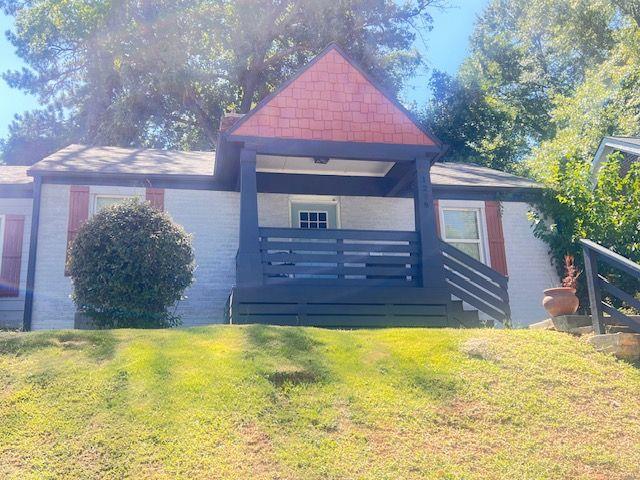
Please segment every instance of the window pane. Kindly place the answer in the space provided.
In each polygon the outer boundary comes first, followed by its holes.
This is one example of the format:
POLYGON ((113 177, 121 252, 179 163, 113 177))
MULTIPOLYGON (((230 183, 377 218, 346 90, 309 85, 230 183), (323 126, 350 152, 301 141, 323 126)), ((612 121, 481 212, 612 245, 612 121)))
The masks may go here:
POLYGON ((303 221, 307 221, 308 219, 308 212, 301 212, 299 213, 300 217, 300 220, 303 221))
POLYGON ((318 217, 318 216, 317 212, 310 212, 310 220, 313 221, 317 221, 318 217))
POLYGON ((445 236, 449 239, 479 239, 479 230, 477 222, 476 210, 444 210, 443 212, 445 228, 445 236))
POLYGON ((307 222, 300 222, 300 228, 307 229, 309 228, 309 223, 307 222))
POLYGON ((472 257, 480 261, 481 261, 480 255, 479 244, 475 243, 466 243, 448 242, 453 246, 457 248, 472 257))
POLYGON ((326 221, 327 217, 327 216, 326 212, 319 212, 318 215, 318 219, 321 221, 326 221))
POLYGON ((103 208, 118 204, 126 200, 126 197, 117 197, 97 196, 96 199, 95 208, 97 212, 103 209, 103 208))

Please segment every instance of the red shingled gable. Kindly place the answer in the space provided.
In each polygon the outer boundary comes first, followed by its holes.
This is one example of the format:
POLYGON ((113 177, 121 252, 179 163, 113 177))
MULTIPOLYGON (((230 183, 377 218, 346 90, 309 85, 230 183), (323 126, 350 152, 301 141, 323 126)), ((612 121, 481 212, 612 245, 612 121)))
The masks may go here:
POLYGON ((378 89, 335 48, 331 48, 271 99, 252 112, 231 131, 232 135, 291 139, 420 145, 435 145, 435 141, 417 127, 405 112, 391 101, 378 89))

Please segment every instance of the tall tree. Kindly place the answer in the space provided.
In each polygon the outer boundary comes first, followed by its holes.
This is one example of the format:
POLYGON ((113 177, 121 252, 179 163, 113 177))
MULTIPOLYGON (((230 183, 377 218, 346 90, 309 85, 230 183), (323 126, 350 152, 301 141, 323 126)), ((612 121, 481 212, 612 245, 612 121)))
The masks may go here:
POLYGON ((28 67, 20 71, 5 72, 4 78, 12 86, 36 95, 43 106, 42 110, 21 115, 11 124, 9 137, 1 144, 3 159, 8 163, 31 163, 43 155, 69 142, 190 149, 213 149, 220 116, 227 110, 246 111, 331 41, 338 41, 390 90, 397 91, 421 63, 421 58, 412 46, 417 30, 431 27, 430 8, 440 4, 442 0, 337 0, 0 0, 0 8, 16 19, 16 28, 7 35, 28 67), (41 147, 31 152, 22 147, 35 142, 41 147))
POLYGON ((589 68, 605 61, 617 42, 617 35, 623 24, 618 11, 610 0, 493 0, 477 21, 470 43, 470 54, 463 64, 456 78, 446 82, 444 89, 436 89, 434 101, 428 108, 428 116, 434 120, 436 130, 448 130, 454 144, 466 147, 459 151, 469 159, 477 158, 492 166, 517 166, 517 161, 525 157, 533 146, 554 136, 557 126, 552 120, 551 114, 558 96, 569 95, 585 80, 589 68), (471 96, 476 99, 475 109, 462 116, 458 111, 466 107, 462 101, 443 102, 437 95, 462 98, 471 96), (439 124, 441 118, 464 118, 464 124, 439 124), (469 125, 476 125, 475 129, 468 129, 469 125))

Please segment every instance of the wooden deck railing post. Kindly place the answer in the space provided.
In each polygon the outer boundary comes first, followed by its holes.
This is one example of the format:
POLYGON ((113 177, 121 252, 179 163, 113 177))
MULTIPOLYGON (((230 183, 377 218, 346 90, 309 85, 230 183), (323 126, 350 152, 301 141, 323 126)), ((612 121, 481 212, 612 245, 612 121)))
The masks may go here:
POLYGON ((604 333, 604 323, 601 293, 599 283, 597 260, 597 253, 583 244, 583 252, 585 268, 592 319, 593 329, 596 334, 600 334, 604 333))
POLYGON ((419 158, 414 161, 417 179, 414 197, 415 229, 418 233, 421 250, 421 275, 423 287, 447 288, 444 273, 444 267, 440 243, 437 233, 433 195, 430 177, 430 161, 426 158, 419 158))
POLYGON ((236 264, 236 281, 239 286, 257 286, 263 283, 262 261, 260 252, 257 196, 256 151, 243 148, 240 154, 240 211, 239 246, 236 264))

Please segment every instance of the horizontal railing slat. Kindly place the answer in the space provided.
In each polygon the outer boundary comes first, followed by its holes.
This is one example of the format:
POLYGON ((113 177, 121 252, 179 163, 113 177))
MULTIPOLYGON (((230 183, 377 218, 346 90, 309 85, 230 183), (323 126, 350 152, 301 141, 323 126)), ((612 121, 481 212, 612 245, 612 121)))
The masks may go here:
POLYGON ((301 278, 279 277, 265 277, 265 283, 269 285, 285 285, 308 286, 334 286, 372 287, 419 287, 419 282, 415 279, 400 279, 386 278, 382 279, 348 278, 301 278))
MULTIPOLYGON (((505 289, 491 282, 470 268, 446 257, 444 258, 444 265, 458 274, 468 278, 468 281, 477 284, 485 290, 490 292, 502 300, 506 302, 508 301, 508 294, 505 289)), ((445 274, 446 276, 448 271, 445 267, 445 274)))
POLYGON ((400 276, 414 275, 418 273, 418 269, 414 267, 377 266, 373 267, 326 266, 322 265, 316 266, 302 265, 264 265, 263 269, 266 274, 298 274, 321 275, 344 275, 389 276, 393 277, 400 276))
POLYGON ((460 250, 445 242, 440 242, 443 252, 462 263, 479 272, 483 275, 489 278, 501 286, 506 287, 508 283, 508 277, 505 276, 494 270, 483 263, 466 254, 460 250))
POLYGON ((265 262, 281 262, 304 263, 321 263, 378 264, 401 265, 409 264, 414 265, 420 262, 419 258, 406 255, 400 256, 365 255, 345 254, 317 254, 299 253, 266 253, 262 255, 265 262))
POLYGON ((349 242, 339 243, 332 241, 313 242, 293 241, 280 241, 262 240, 260 243, 262 251, 270 250, 307 251, 311 252, 318 251, 343 252, 373 252, 396 253, 418 253, 420 249, 417 244, 411 244, 407 243, 403 244, 365 243, 355 243, 349 242))
POLYGON ((306 229, 284 228, 261 227, 259 231, 261 237, 276 238, 292 238, 315 239, 340 239, 363 240, 409 241, 418 242, 418 234, 414 231, 397 231, 375 230, 359 230, 337 229, 306 229))

